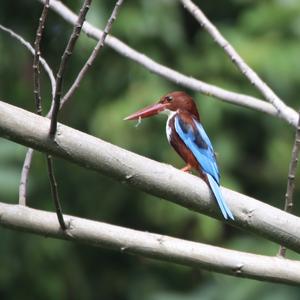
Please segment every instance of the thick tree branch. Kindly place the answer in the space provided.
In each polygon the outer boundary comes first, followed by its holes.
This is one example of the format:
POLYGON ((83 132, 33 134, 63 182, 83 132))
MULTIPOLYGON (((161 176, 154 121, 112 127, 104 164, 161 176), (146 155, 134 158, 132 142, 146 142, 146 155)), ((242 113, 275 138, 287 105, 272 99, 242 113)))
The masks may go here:
MULTIPOLYGON (((0 136, 24 145, 65 159, 96 171, 149 193, 188 208, 217 218, 222 219, 220 214, 206 184, 202 180, 195 176, 187 174, 172 167, 135 154, 94 137, 63 125, 59 123, 58 132, 55 141, 49 138, 48 131, 50 121, 48 119, 0 101, 0 136)), ((283 245, 300 253, 300 218, 251 198, 228 189, 222 188, 222 192, 235 217, 235 221, 230 224, 254 232, 270 240, 283 245)))
POLYGON ((291 124, 295 121, 291 118, 288 107, 273 91, 257 74, 254 70, 250 68, 233 47, 222 35, 214 25, 210 21, 198 7, 190 0, 180 0, 185 8, 189 11, 206 31, 210 34, 213 39, 225 52, 245 77, 249 80, 251 84, 255 86, 270 103, 275 107, 278 112, 278 116, 291 124))
MULTIPOLYGON (((273 116, 278 116, 278 111, 270 104, 260 99, 250 96, 228 91, 218 87, 190 77, 182 74, 176 71, 161 65, 145 55, 131 48, 121 41, 112 36, 108 36, 105 43, 121 55, 141 65, 152 72, 174 82, 179 85, 183 86, 210 96, 213 96, 227 102, 257 110, 273 116)), ((72 24, 76 23, 77 16, 62 3, 56 0, 50 0, 50 7, 69 23, 72 24)), ((87 35, 97 40, 102 36, 103 32, 87 22, 85 22, 82 29, 87 35)), ((296 127, 298 118, 296 111, 289 107, 286 107, 285 114, 286 117, 293 126, 296 127)), ((39 0, 43 4, 45 0, 39 0)))
POLYGON ((253 278, 259 280, 292 284, 300 284, 300 262, 274 257, 265 256, 230 250, 205 244, 192 242, 162 235, 144 232, 108 224, 70 216, 65 216, 71 225, 66 231, 62 231, 59 226, 55 214, 26 207, 17 205, 5 204, 0 202, 0 224, 5 227, 46 236, 85 243, 98 247, 102 247, 117 250, 123 253, 129 253, 195 267, 239 277, 253 278))

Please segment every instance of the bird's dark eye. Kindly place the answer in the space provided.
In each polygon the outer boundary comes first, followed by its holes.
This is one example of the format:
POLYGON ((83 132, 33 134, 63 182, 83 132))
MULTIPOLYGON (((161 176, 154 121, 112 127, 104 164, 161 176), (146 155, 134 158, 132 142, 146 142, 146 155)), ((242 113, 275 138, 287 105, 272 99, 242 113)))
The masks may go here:
POLYGON ((172 96, 166 96, 165 100, 166 99, 169 103, 170 102, 174 99, 173 98, 172 96))

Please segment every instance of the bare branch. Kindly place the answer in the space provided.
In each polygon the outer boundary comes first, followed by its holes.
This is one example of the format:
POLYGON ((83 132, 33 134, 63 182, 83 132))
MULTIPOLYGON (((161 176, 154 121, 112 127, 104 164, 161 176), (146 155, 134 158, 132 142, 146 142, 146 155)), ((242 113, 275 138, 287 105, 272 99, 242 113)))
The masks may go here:
MULTIPOLYGON (((40 73, 39 69, 40 49, 40 44, 48 12, 49 6, 49 0, 46 0, 41 16, 39 20, 39 23, 34 44, 35 46, 35 50, 33 64, 33 74, 34 88, 34 92, 36 107, 36 111, 38 115, 42 115, 42 102, 40 88, 40 73)), ((62 229, 65 230, 66 226, 64 221, 60 203, 59 198, 57 184, 55 177, 53 163, 51 155, 46 155, 47 167, 48 174, 52 195, 55 206, 58 219, 62 229)), ((25 177, 29 175, 30 166, 32 159, 32 152, 30 157, 26 155, 25 164, 27 163, 27 169, 24 173, 25 177)), ((28 179, 26 177, 24 181, 25 185, 24 189, 26 192, 26 186, 28 179)), ((23 197, 19 199, 26 201, 26 198, 23 197)), ((28 154, 30 150, 26 153, 28 154)))
MULTIPOLYGON (((291 213, 293 208, 293 197, 295 186, 296 170, 297 172, 298 161, 300 150, 300 110, 299 112, 299 116, 297 129, 296 130, 294 143, 292 151, 291 161, 290 161, 288 177, 287 184, 287 190, 285 196, 285 203, 284 210, 289 213, 291 213)), ((281 245, 279 251, 278 255, 284 257, 286 254, 286 247, 282 246, 281 245)))
MULTIPOLYGON (((165 199, 190 209, 222 220, 222 217, 207 186, 202 180, 195 176, 187 174, 172 167, 135 154, 72 128, 59 124, 55 142, 49 138, 48 132, 50 120, 0 101, 0 136, 24 145, 62 158, 98 172, 151 194, 165 199)), ((235 217, 235 221, 230 223, 237 227, 256 233, 270 240, 283 245, 300 253, 300 218, 249 197, 222 187, 222 192, 235 217)))
POLYGON ((40 84, 40 70, 39 66, 40 62, 40 54, 41 56, 40 48, 40 44, 44 28, 45 22, 47 17, 49 6, 49 0, 46 0, 43 9, 41 16, 39 20, 39 25, 36 34, 35 42, 34 43, 35 51, 34 53, 33 68, 34 94, 36 106, 36 110, 37 114, 42 115, 42 105, 41 101, 40 84))
MULTIPOLYGON (((25 39, 10 29, 7 28, 2 25, 0 25, 0 29, 8 33, 14 38, 17 40, 24 46, 34 55, 35 51, 34 49, 28 41, 24 40, 25 39)), ((55 91, 56 87, 55 78, 51 69, 47 63, 44 58, 40 57, 40 62, 44 69, 50 80, 52 91, 52 96, 54 96, 55 91)))
POLYGON ((299 154, 300 150, 300 110, 299 112, 299 117, 297 129, 295 135, 295 139, 293 147, 291 160, 289 168, 289 172, 287 184, 287 188, 285 197, 285 201, 284 210, 287 212, 292 212, 293 208, 293 198, 295 187, 295 181, 298 163, 299 154))
MULTIPOLYGON (((52 71, 45 60, 40 56, 40 42, 45 21, 47 16, 47 13, 49 6, 46 1, 39 21, 39 25, 37 31, 35 43, 35 48, 32 47, 29 42, 23 39, 22 37, 11 30, 1 25, 0 24, 0 29, 8 33, 17 40, 23 45, 33 54, 34 58, 33 68, 34 70, 34 91, 36 103, 36 109, 38 114, 41 114, 42 110, 41 101, 40 91, 39 72, 39 64, 40 62, 48 75, 51 83, 52 91, 52 97, 54 94, 56 85, 54 76, 52 71)), ((28 178, 32 160, 33 154, 33 149, 29 148, 27 151, 24 161, 21 173, 19 188, 19 204, 26 205, 27 188, 28 178)))
MULTIPOLYGON (((182 74, 176 71, 161 65, 145 55, 131 48, 117 38, 109 35, 106 40, 106 44, 121 55, 134 61, 154 73, 187 88, 200 92, 204 94, 218 98, 221 100, 241 106, 250 108, 277 117, 279 112, 270 104, 260 99, 250 96, 228 91, 218 87, 190 77, 182 74)), ((77 16, 60 1, 51 0, 50 7, 69 23, 71 24, 75 24, 77 16)), ((87 22, 85 22, 82 29, 87 35, 97 40, 99 40, 103 32, 87 22)), ((296 127, 298 119, 297 112, 290 107, 286 107, 285 114, 289 123, 296 127)), ((46 0, 37 0, 43 3, 46 0)))
POLYGON ((92 0, 85 0, 80 10, 80 12, 76 22, 74 25, 73 31, 71 35, 62 57, 60 65, 56 77, 56 88, 54 98, 53 108, 52 112, 50 129, 49 133, 52 138, 55 136, 57 127, 58 111, 59 113, 61 99, 62 89, 62 82, 66 66, 75 46, 77 40, 80 34, 83 22, 85 21, 85 17, 90 7, 92 0))
POLYGON ((134 230, 101 222, 93 221, 72 216, 67 216, 71 226, 64 232, 59 229, 55 214, 22 206, 6 204, 0 202, 0 224, 10 229, 29 232, 43 236, 49 236, 55 238, 85 243, 93 246, 112 249, 125 253, 133 254, 194 267, 198 267, 207 270, 227 274, 232 276, 249 278, 266 281, 296 284, 300 284, 300 262, 296 261, 236 251, 180 239, 167 236, 134 230))
POLYGON ((61 105, 62 105, 70 99, 75 91, 79 86, 82 79, 86 73, 93 63, 101 49, 103 48, 105 41, 106 38, 111 29, 113 23, 116 19, 118 12, 119 9, 123 2, 123 0, 118 0, 116 3, 112 13, 98 42, 96 45, 87 61, 79 73, 77 77, 72 85, 61 101, 61 105))
POLYGON ((290 115, 288 106, 276 95, 273 91, 257 74, 254 70, 250 68, 233 47, 222 35, 218 30, 209 20, 200 9, 199 7, 194 4, 191 0, 180 0, 185 8, 189 11, 206 31, 211 35, 213 39, 225 52, 245 77, 249 80, 251 84, 255 86, 270 103, 275 107, 278 112, 278 116, 287 121, 290 125, 294 122, 290 115))
MULTIPOLYGON (((104 33, 100 39, 86 63, 80 72, 74 83, 71 87, 68 92, 64 97, 60 104, 54 98, 54 102, 52 115, 52 119, 56 117, 56 124, 57 122, 57 115, 59 110, 67 101, 79 86, 80 82, 96 58, 97 54, 104 45, 105 39, 108 33, 111 29, 112 25, 116 18, 118 10, 124 0, 118 0, 113 10, 112 14, 107 23, 105 27, 104 33), (55 115, 55 110, 57 111, 56 116, 55 115)), ((56 210, 60 224, 63 230, 67 229, 62 215, 61 205, 60 204, 56 181, 55 180, 52 160, 50 155, 47 155, 47 160, 52 193, 54 199, 56 210)), ((81 10, 76 26, 73 33, 74 34, 73 41, 76 36, 78 37, 88 9, 91 1, 86 1, 84 5, 81 10)), ((74 48, 75 41, 71 42, 72 40, 72 35, 69 42, 70 48, 67 47, 65 53, 71 55, 72 49, 72 42, 74 48)), ((57 124, 54 130, 53 123, 55 121, 51 122, 52 134, 50 129, 50 134, 55 135, 57 124)), ((60 98, 61 91, 59 93, 59 102, 60 98)), ((60 77, 57 78, 62 78, 62 76, 60 77)), ((62 61, 63 64, 63 58, 62 61)))
POLYGON ((26 206, 27 190, 27 186, 29 174, 30 169, 33 155, 34 150, 30 148, 27 151, 24 161, 22 169, 20 182, 19 185, 19 204, 22 205, 26 206))
POLYGON ((287 183, 287 189, 285 197, 285 205, 284 210, 288 212, 292 212, 293 204, 293 197, 295 186, 295 180, 298 163, 298 161, 300 150, 300 110, 299 112, 299 116, 298 125, 296 130, 294 143, 292 151, 291 161, 290 161, 288 178, 287 183))
POLYGON ((54 173, 53 161, 51 155, 47 154, 46 157, 47 164, 49 177, 51 190, 52 194, 52 198, 53 198, 59 223, 63 231, 67 229, 67 227, 64 220, 60 202, 59 197, 58 191, 57 184, 54 173))

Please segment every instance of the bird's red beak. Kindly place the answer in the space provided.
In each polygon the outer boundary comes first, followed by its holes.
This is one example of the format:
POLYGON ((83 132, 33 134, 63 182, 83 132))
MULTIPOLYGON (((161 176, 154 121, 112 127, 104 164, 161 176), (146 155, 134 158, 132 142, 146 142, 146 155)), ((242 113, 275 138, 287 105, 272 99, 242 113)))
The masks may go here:
POLYGON ((141 118, 146 118, 155 115, 159 113, 165 109, 165 104, 160 103, 156 103, 156 104, 151 105, 144 108, 124 118, 124 120, 133 120, 141 118))

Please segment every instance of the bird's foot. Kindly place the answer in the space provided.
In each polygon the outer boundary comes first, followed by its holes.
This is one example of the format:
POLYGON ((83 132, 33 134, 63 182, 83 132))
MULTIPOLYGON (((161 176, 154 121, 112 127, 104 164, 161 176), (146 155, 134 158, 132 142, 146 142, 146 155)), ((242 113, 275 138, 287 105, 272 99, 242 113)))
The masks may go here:
POLYGON ((189 172, 191 169, 192 168, 191 165, 187 164, 189 165, 187 165, 180 170, 184 172, 189 172))

